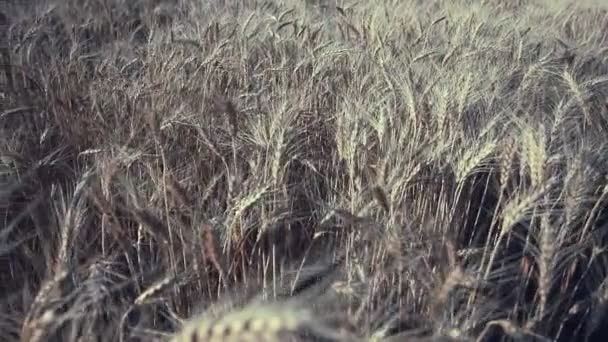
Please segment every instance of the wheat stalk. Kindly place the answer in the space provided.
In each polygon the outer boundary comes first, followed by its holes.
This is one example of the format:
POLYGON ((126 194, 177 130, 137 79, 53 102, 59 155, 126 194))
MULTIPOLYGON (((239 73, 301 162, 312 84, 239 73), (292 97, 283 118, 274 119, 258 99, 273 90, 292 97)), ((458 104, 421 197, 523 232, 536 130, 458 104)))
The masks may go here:
POLYGON ((37 294, 24 320, 21 333, 21 341, 41 341, 46 332, 47 328, 52 324, 53 319, 56 315, 53 309, 47 307, 50 301, 55 297, 60 297, 62 293, 57 293, 60 289, 61 283, 71 274, 65 270, 61 270, 56 272, 54 277, 46 280, 37 294))
POLYGON ((536 201, 544 195, 556 184, 558 179, 557 177, 553 177, 535 190, 525 195, 521 195, 513 199, 506 204, 502 212, 502 222, 500 226, 500 230, 489 259, 488 263, 486 267, 485 278, 488 277, 502 239, 510 233, 513 226, 522 220, 530 211, 534 206, 536 201))

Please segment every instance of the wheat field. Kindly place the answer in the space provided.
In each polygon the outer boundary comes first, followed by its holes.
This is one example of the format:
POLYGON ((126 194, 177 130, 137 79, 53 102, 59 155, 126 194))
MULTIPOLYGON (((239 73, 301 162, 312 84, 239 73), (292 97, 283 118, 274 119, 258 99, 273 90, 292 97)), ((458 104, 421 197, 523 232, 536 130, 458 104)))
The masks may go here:
POLYGON ((608 333, 608 2, 597 0, 208 0, 0 0, 0 341, 474 341, 599 341, 608 333))

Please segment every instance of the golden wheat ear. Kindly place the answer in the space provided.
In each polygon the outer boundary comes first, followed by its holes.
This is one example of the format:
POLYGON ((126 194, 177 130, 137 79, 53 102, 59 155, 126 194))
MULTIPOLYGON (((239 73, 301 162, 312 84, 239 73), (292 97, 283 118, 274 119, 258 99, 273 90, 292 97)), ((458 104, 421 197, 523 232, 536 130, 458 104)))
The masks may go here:
POLYGON ((274 304, 252 304, 238 311, 234 311, 215 319, 204 316, 195 319, 185 326, 178 334, 173 337, 172 342, 251 341, 282 341, 287 336, 296 334, 300 330, 312 326, 312 315, 307 311, 285 303, 274 304))

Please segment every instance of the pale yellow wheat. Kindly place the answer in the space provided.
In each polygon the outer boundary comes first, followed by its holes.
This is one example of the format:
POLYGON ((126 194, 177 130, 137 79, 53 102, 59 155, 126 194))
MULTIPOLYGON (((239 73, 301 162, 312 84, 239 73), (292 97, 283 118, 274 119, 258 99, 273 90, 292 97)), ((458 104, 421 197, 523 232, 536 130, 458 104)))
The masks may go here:
POLYGON ((185 326, 178 334, 173 337, 172 342, 195 342, 228 341, 282 341, 281 336, 295 332, 300 328, 312 324, 312 315, 307 311, 287 304, 259 304, 248 306, 240 310, 230 312, 218 318, 214 318, 203 316, 195 319, 185 326))

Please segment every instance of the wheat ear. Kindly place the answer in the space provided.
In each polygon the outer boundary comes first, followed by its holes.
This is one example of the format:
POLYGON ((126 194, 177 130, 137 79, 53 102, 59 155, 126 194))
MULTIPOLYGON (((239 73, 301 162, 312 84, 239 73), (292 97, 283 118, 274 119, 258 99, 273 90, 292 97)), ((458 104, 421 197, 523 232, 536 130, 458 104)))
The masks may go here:
POLYGON ((211 319, 205 316, 195 319, 183 328, 171 341, 176 342, 199 342, 232 341, 281 341, 284 334, 293 334, 301 328, 309 325, 312 321, 311 315, 306 311, 289 305, 269 304, 255 304, 238 311, 234 311, 216 319, 211 319))

